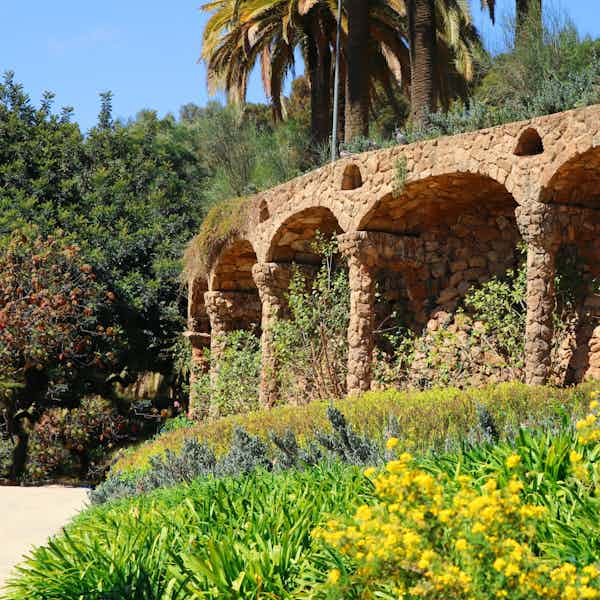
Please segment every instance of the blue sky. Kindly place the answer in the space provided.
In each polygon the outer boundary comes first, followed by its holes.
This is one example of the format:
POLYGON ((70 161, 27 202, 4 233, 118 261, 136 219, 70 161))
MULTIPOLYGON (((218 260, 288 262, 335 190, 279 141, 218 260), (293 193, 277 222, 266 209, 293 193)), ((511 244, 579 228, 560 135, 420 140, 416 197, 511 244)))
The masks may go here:
MULTIPOLYGON (((0 0, 0 73, 10 69, 37 103, 45 89, 55 92, 57 106, 74 106, 75 118, 85 131, 95 123, 99 105, 98 93, 109 89, 114 92, 114 112, 117 117, 128 118, 143 108, 155 108, 161 115, 170 112, 176 113, 181 105, 188 102, 205 104, 208 99, 204 67, 197 62, 200 51, 201 34, 206 17, 199 9, 203 0, 106 0, 99 2, 76 0, 0 0)), ((600 0, 562 0, 581 33, 600 38, 600 0)), ((493 46, 499 44, 501 37, 498 27, 493 28, 479 10, 479 0, 472 0, 476 22, 493 46)), ((249 100, 264 100, 256 74, 250 84, 249 100)), ((499 0, 500 14, 506 14, 514 4, 514 0, 499 0)))

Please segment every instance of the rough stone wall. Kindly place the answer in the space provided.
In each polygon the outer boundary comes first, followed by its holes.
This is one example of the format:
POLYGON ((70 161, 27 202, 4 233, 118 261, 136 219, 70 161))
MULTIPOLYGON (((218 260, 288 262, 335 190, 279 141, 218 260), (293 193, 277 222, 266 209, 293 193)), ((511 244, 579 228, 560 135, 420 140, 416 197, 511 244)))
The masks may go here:
MULTIPOLYGON (((597 225, 600 212, 600 106, 594 106, 485 130, 369 152, 344 158, 251 198, 246 228, 213 260, 207 285, 211 293, 232 292, 253 293, 253 304, 260 297, 252 273, 255 264, 296 262, 310 265, 316 261, 311 245, 316 231, 341 234, 364 244, 364 234, 387 234, 392 248, 398 239, 414 239, 421 252, 421 260, 407 264, 383 244, 367 242, 368 251, 347 248, 350 258, 350 285, 354 299, 351 318, 351 366, 356 375, 349 384, 359 390, 369 386, 370 368, 363 364, 371 354, 373 342, 373 286, 381 276, 392 300, 409 304, 413 326, 439 326, 471 285, 488 279, 515 264, 515 246, 521 237, 528 247, 528 296, 526 346, 526 380, 539 384, 549 379, 552 338, 552 311, 555 304, 553 284, 556 253, 565 239, 575 241, 588 267, 590 279, 600 268, 600 244, 597 225)), ((572 377, 598 375, 600 335, 595 324, 596 296, 583 302, 591 316, 584 332, 583 321, 570 357, 572 377)), ((271 293, 261 293, 263 311, 273 304, 271 293)), ((211 316, 212 334, 220 330, 211 316)))

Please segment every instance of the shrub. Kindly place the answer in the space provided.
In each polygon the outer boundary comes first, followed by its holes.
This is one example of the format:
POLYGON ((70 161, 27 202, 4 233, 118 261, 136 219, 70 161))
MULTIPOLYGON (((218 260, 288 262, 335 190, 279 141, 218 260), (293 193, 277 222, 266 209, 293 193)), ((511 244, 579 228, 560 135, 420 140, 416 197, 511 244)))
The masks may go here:
POLYGON ((299 597, 293 592, 309 562, 318 560, 309 532, 334 511, 351 509, 355 502, 364 502, 370 492, 370 484, 356 468, 331 465, 302 472, 291 470, 278 475, 257 470, 247 477, 197 480, 192 483, 91 509, 78 516, 65 532, 31 553, 19 568, 19 574, 8 584, 7 599, 77 598, 82 597, 146 599, 167 598, 174 600, 197 597, 218 598, 299 597))
POLYGON ((35 425, 29 441, 27 469, 27 476, 34 480, 45 480, 68 476, 75 476, 82 480, 98 480, 104 473, 106 461, 111 449, 126 440, 130 431, 130 425, 126 418, 120 415, 110 401, 97 397, 88 397, 83 399, 80 406, 74 409, 54 408, 46 411, 35 425))
POLYGON ((15 478, 21 474, 25 465, 28 433, 24 421, 35 422, 45 407, 72 402, 73 396, 85 389, 85 385, 110 364, 114 357, 108 346, 114 346, 118 330, 105 320, 110 297, 97 282, 92 266, 85 263, 77 246, 67 244, 59 238, 40 236, 36 228, 14 231, 5 245, 0 248, 0 270, 3 274, 0 284, 0 366, 3 372, 21 387, 0 390, 0 400, 10 435, 18 440, 13 457, 11 477, 15 478))
MULTIPOLYGON (((440 451, 459 445, 466 436, 467 441, 477 442, 481 430, 477 413, 484 407, 488 410, 503 436, 513 436, 521 424, 546 427, 559 422, 563 414, 576 416, 581 414, 589 397, 591 386, 587 384, 574 388, 531 387, 516 383, 498 385, 490 385, 484 388, 459 390, 452 388, 413 392, 393 390, 370 392, 358 397, 351 397, 334 402, 349 424, 358 432, 382 443, 388 433, 399 434, 411 451, 420 452, 432 449, 440 451)), ((190 428, 169 432, 125 453, 111 470, 111 476, 147 470, 149 458, 164 453, 167 449, 178 453, 186 439, 195 438, 207 444, 219 458, 228 451, 235 429, 241 427, 248 433, 267 441, 271 433, 283 437, 288 430, 293 432, 299 444, 304 448, 317 432, 334 433, 327 419, 328 402, 314 402, 308 405, 276 407, 272 409, 263 409, 243 415, 233 415, 213 421, 198 423, 190 428)))
MULTIPOLYGON (((261 360, 260 341, 253 331, 236 330, 225 334, 222 341, 223 346, 219 356, 218 365, 214 365, 216 373, 214 377, 209 373, 199 374, 194 385, 194 396, 198 406, 206 407, 206 414, 193 415, 197 418, 209 416, 215 417, 251 411, 258 408, 261 360)), ((216 360, 212 356, 211 361, 216 360)))
POLYGON ((348 276, 345 262, 340 255, 335 236, 328 238, 318 232, 312 249, 321 259, 321 264, 315 273, 307 274, 299 268, 293 273, 287 297, 290 314, 275 323, 272 334, 276 366, 272 375, 277 379, 283 402, 302 404, 314 399, 340 398, 344 395, 347 366, 347 330, 349 319, 349 292, 348 276))
MULTIPOLYGON (((352 517, 329 521, 326 528, 317 528, 313 534, 338 551, 329 553, 330 572, 322 591, 329 590, 330 597, 396 597, 398 593, 414 598, 448 597, 457 598, 594 598, 600 596, 599 542, 588 533, 593 530, 597 506, 596 489, 598 474, 598 401, 592 400, 588 417, 577 422, 576 431, 567 426, 553 433, 520 431, 514 445, 505 444, 473 449, 460 454, 428 457, 418 465, 406 451, 388 463, 384 471, 366 470, 374 483, 376 503, 359 507, 352 517)), ((399 440, 391 439, 387 446, 399 446, 399 440)), ((315 580, 323 581, 323 573, 315 573, 315 580)))
POLYGON ((397 597, 403 591, 416 598, 504 598, 595 598, 600 590, 600 544, 593 532, 597 522, 600 426, 597 400, 591 400, 588 414, 572 427, 566 418, 544 433, 535 422, 530 430, 516 432, 514 439, 410 458, 402 438, 391 438, 386 451, 400 454, 378 471, 372 467, 363 474, 355 467, 322 462, 309 469, 272 473, 259 469, 239 478, 199 478, 190 483, 93 508, 83 513, 59 536, 31 552, 7 587, 7 599, 93 597, 99 589, 105 597, 152 598, 256 598, 264 596, 291 598, 397 597))

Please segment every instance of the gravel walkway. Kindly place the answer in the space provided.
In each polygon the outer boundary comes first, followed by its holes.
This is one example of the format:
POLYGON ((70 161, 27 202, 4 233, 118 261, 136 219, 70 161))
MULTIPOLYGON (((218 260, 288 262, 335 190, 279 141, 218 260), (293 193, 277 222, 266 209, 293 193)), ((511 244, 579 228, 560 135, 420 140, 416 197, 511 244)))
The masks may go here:
POLYGON ((50 536, 58 533, 65 524, 87 504, 87 489, 56 486, 36 487, 22 487, 0 486, 0 593, 3 589, 3 584, 13 568, 32 547, 45 543, 50 536))

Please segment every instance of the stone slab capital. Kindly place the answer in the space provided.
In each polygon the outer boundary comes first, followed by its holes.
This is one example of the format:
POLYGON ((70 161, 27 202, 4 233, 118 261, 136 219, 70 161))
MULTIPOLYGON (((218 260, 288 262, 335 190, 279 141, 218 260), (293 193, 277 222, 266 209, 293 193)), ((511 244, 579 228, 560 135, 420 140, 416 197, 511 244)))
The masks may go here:
POLYGON ((269 293, 284 292, 288 289, 292 271, 292 265, 288 263, 266 262, 254 264, 252 268, 252 275, 255 283, 260 293, 267 292, 269 293))
POLYGON ((424 255, 422 241, 419 237, 397 235, 383 232, 361 231, 340 234, 337 238, 341 253, 350 260, 356 260, 362 263, 366 268, 374 268, 383 264, 388 263, 395 265, 403 264, 417 266, 422 264, 424 255))

